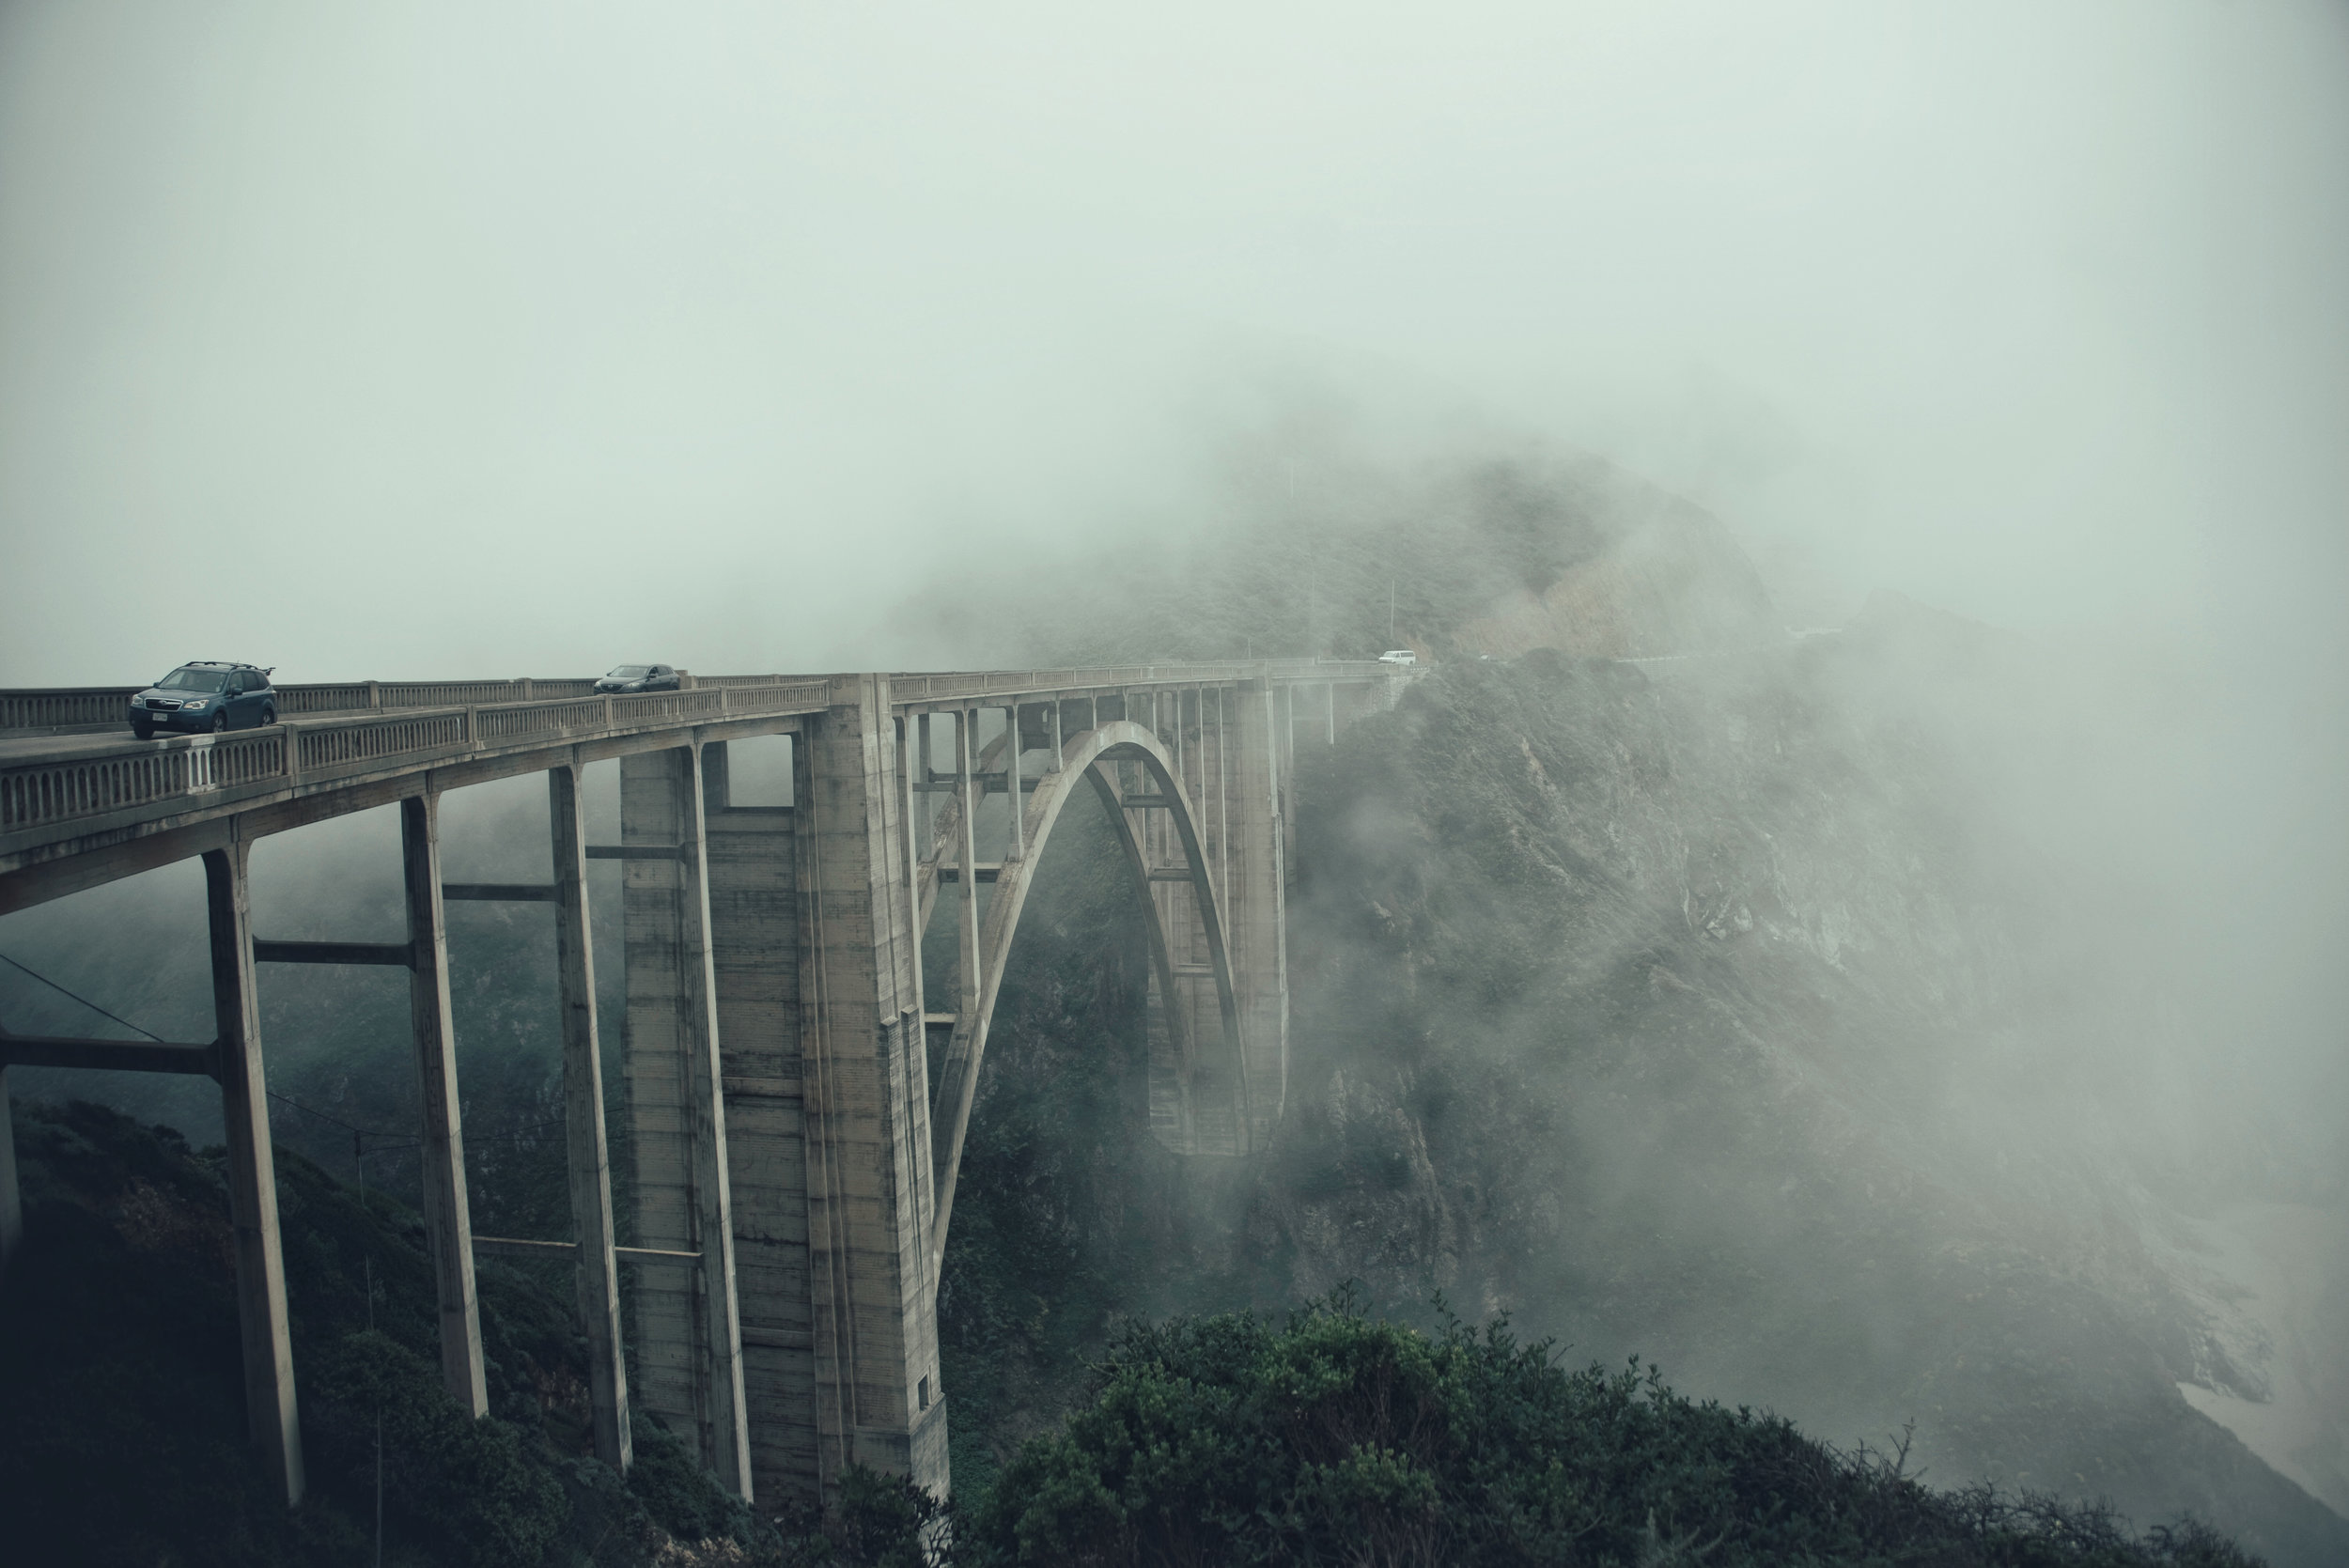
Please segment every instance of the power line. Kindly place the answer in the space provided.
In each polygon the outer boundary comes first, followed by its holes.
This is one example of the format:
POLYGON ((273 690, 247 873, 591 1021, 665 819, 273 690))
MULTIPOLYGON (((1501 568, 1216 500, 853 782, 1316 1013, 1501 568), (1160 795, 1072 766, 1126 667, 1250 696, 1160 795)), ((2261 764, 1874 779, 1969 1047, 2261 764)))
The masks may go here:
MULTIPOLYGON (((360 1137, 391 1141, 394 1145, 420 1146, 424 1140, 415 1135, 382 1129, 362 1128, 274 1090, 268 1090, 269 1097, 360 1137)), ((0 954, 0 960, 97 1014, 160 1044, 163 1037, 116 1014, 5 954, 0 954)), ((560 1124, 562 1118, 553 1118, 481 1136, 496 1139, 516 1138, 560 1124)))
POLYGON ((414 1135, 378 1129, 362 1128, 301 1102, 277 1091, 270 1090, 269 1097, 352 1133, 354 1137, 387 1140, 410 1145, 421 1145, 422 1140, 414 1135))
POLYGON ((4 954, 0 954, 0 962, 5 962, 40 983, 107 1018, 162 1044, 162 1037, 111 1012, 75 992, 4 954))

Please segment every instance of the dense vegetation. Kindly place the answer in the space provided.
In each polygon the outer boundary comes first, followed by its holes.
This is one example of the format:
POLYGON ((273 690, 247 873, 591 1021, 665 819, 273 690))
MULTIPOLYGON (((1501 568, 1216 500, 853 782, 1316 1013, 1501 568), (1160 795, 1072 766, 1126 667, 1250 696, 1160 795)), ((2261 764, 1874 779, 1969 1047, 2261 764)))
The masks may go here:
POLYGON ((1546 1343, 1519 1343, 1501 1322, 1478 1330, 1454 1320, 1431 1335, 1363 1314, 1345 1293, 1273 1322, 1235 1313, 1128 1327, 1094 1374, 1091 1397, 1058 1433, 1030 1441, 962 1531, 957 1559, 970 1564, 1421 1564, 1910 1563, 2014 1565, 2245 1564, 2253 1560, 2192 1523, 2134 1540, 2107 1512, 1981 1487, 1942 1495, 1904 1475, 1900 1455, 1843 1454, 1803 1436, 1787 1421, 1676 1396, 1652 1369, 1565 1371, 1546 1343))
MULTIPOLYGON (((2135 1542, 2078 1498, 2114 1496, 2146 1520, 2194 1509, 2283 1564, 2340 1561, 2341 1524, 2183 1403, 2174 1382, 2229 1373, 2224 1347, 2144 1260, 2138 1194, 2104 1127, 2133 1125, 2125 1080, 2046 1084, 2043 1063, 2092 1060, 2057 1031, 2084 1017, 2134 1050, 2130 993, 2064 928, 2064 888, 2017 882, 1907 688, 1872 690, 1886 646, 1828 639, 1703 675, 1556 655, 1451 663, 1327 748, 1299 749, 1289 1109, 1264 1160, 1177 1160, 1145 1132, 1146 980, 1130 877, 1100 821, 1072 811, 1048 849, 1000 999, 941 1277, 939 1316, 957 1500, 952 1550, 967 1561, 2240 1561, 2191 1526, 2135 1542), (1423 1316, 1435 1290, 1606 1359, 1660 1356, 1682 1385, 1771 1405, 1836 1438, 1918 1421, 1909 1474, 1811 1443, 1784 1421, 1676 1399, 1652 1375, 1568 1372, 1547 1349, 1423 1316), (2011 1110, 2087 1095, 2111 1117, 2063 1128, 2061 1166, 2036 1158, 2011 1110), (1261 1319, 1354 1279, 1368 1303, 1261 1319), (2003 1490, 1925 1490, 1921 1462, 1939 1479, 1999 1478, 2003 1490)), ((19 1110, 33 1210, 29 1248, 0 1298, 0 1508, 63 1560, 189 1563, 364 1560, 381 1417, 388 1562, 912 1561, 949 1539, 926 1504, 879 1477, 850 1476, 831 1521, 755 1519, 725 1499, 648 1423, 626 1484, 591 1459, 567 1281, 491 1263, 481 1273, 494 1414, 471 1426, 439 1395, 415 1187, 403 1002, 363 976, 265 989, 288 1254, 314 1499, 290 1520, 253 1483, 243 1438, 217 1157, 88 1107, 19 1110), (369 1197, 346 1185, 364 1125, 369 1197)), ((1116 604, 1133 651, 1281 651, 1382 645, 1395 567, 1404 622, 1439 623, 1587 565, 1613 534, 1587 492, 1499 468, 1449 488, 1439 527, 1398 514, 1352 552, 1305 525, 1262 544, 1288 566, 1252 574, 1209 559, 1173 599, 1116 604)), ((452 915, 472 1203, 483 1231, 559 1235, 565 1224, 549 938, 535 913, 482 906, 452 915)), ((123 972, 126 932, 57 931, 39 966, 166 1033, 200 967, 200 919, 138 927, 145 965, 123 972)), ((349 879, 276 913, 272 929, 313 930, 332 915, 396 927, 397 885, 349 879)), ((544 840, 521 816, 474 848, 468 874, 525 876, 544 840)), ((140 1081, 142 1119, 202 1126, 201 1085, 140 1081)), ((17 987, 32 1027, 86 1028, 70 1001, 17 987)), ((616 1017, 617 953, 598 965, 616 1017)))
MULTIPOLYGON (((24 1244, 0 1291, 0 1512, 8 1560, 112 1568, 220 1568, 373 1561, 379 1446, 386 1563, 453 1568, 775 1562, 832 1550, 810 1520, 764 1521, 720 1490, 671 1435, 640 1416, 634 1429, 636 1462, 625 1482, 593 1458, 583 1382, 584 1350, 566 1289, 485 1261, 478 1285, 492 1413, 470 1421, 441 1389, 431 1278, 417 1215, 377 1191, 363 1197, 297 1154, 278 1152, 280 1216, 311 1497, 288 1514, 247 1443, 221 1151, 191 1151, 171 1128, 146 1128, 101 1106, 19 1104, 14 1117, 26 1202, 24 1244)), ((888 1519, 897 1499, 859 1477, 852 1492, 888 1519)), ((861 1503, 847 1528, 865 1529, 861 1503)))
POLYGON ((280 1157, 281 1205, 313 1497, 288 1515, 245 1444, 220 1160, 96 1106, 20 1111, 20 1151, 29 1188, 27 1244, 0 1300, 0 1513, 26 1560, 123 1564, 325 1564, 369 1559, 379 1460, 389 1562, 461 1565, 915 1563, 1571 1563, 1925 1561, 1953 1564, 2242 1564, 2252 1560, 2193 1525, 2134 1541, 2106 1514, 1985 1489, 1937 1495, 1877 1456, 1837 1454, 1781 1421, 1679 1398, 1650 1370, 1567 1372, 1547 1345, 1451 1321, 1430 1333, 1368 1315, 1346 1294, 1274 1321, 1244 1312, 1128 1324, 1107 1344, 1072 1415, 1026 1441, 991 1484, 965 1484, 962 1509, 946 1514, 886 1478, 851 1474, 831 1521, 760 1519, 716 1489, 663 1430, 639 1420, 636 1465, 625 1483, 587 1454, 581 1347, 558 1292, 493 1264, 480 1280, 493 1414, 469 1421, 439 1389, 428 1272, 414 1215, 380 1195, 359 1196, 296 1155, 280 1157))

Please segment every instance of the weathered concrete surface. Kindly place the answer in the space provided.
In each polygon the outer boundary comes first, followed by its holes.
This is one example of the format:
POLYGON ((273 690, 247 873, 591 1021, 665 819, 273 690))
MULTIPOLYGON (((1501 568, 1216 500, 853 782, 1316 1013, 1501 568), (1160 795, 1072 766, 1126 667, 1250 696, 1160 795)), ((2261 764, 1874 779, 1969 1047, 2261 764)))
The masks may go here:
POLYGON ((809 1277, 806 1124, 801 1035, 797 811, 786 808, 732 808, 715 782, 708 792, 709 893, 739 1313, 744 1398, 754 1492, 766 1500, 815 1496, 820 1481, 814 1419, 816 1402, 812 1295, 809 1277))
POLYGON ((429 1250, 435 1265, 443 1384, 452 1398, 474 1419, 488 1411, 464 1166, 444 914, 441 892, 437 794, 428 793, 401 801, 403 869, 410 944, 412 1025, 420 1094, 424 1212, 429 1250))
POLYGON ((809 1241, 820 1473, 827 1481, 850 1460, 903 1473, 941 1493, 947 1484, 945 1411, 935 1326, 936 1285, 927 1250, 932 1183, 927 1072, 902 862, 907 844, 892 782, 896 763, 887 676, 843 676, 832 706, 807 732, 806 885, 802 890, 802 1039, 807 1042, 809 1241))
POLYGON ((689 747, 622 759, 622 847, 672 851, 624 862, 629 1034, 625 1059, 637 1247, 698 1254, 693 1265, 638 1265, 633 1286, 635 1394, 675 1431, 693 1434, 703 1460, 732 1490, 753 1497, 741 1376, 741 1357, 702 824, 704 813, 699 756, 689 747))
POLYGON ((592 1420, 598 1457, 616 1469, 626 1470, 632 1457, 608 1144, 603 1105, 599 1038, 587 891, 583 798, 576 765, 550 769, 550 821, 564 1051, 568 1181, 577 1261, 575 1284, 579 1312, 589 1347, 592 1420))
POLYGON ((280 1234, 253 951, 246 844, 238 842, 204 856, 211 972, 227 1155, 227 1170, 249 1436, 263 1453, 290 1507, 300 1505, 305 1486, 280 1234))

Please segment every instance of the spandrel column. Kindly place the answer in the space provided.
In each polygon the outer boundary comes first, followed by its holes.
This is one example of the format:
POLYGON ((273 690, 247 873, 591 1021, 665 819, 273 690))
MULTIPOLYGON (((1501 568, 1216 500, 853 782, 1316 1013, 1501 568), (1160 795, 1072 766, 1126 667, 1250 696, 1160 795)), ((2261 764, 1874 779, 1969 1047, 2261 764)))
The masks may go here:
POLYGON ((578 1250, 575 1288, 589 1351, 592 1416, 598 1457, 617 1470, 629 1468, 632 1452, 614 1244, 615 1235, 602 1088, 590 917, 588 911, 583 798, 577 766, 567 765, 549 771, 550 816, 563 1030, 568 1171, 573 1234, 578 1250))
POLYGON ((412 962, 411 1010, 422 1116, 422 1169, 425 1220, 435 1268, 443 1387, 470 1415, 478 1418, 488 1410, 465 1174, 437 828, 439 797, 428 793, 401 800, 402 850, 412 962))
POLYGON ((251 1439, 262 1450, 290 1508, 300 1505, 305 1487, 293 1369, 253 954, 245 843, 204 853, 212 979, 248 1427, 251 1439))

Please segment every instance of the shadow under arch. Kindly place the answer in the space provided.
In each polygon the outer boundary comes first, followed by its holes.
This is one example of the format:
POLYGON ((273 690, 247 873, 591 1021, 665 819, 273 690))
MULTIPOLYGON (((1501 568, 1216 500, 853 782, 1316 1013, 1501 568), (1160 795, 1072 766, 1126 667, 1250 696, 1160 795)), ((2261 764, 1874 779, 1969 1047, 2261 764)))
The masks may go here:
POLYGON ((1023 814, 1024 854, 1002 864, 978 938, 978 1004, 972 1014, 958 1016, 940 1075, 932 1120, 935 1200, 928 1241, 934 1266, 942 1257, 958 1172, 992 1015, 1011 946, 1041 852, 1060 814, 1081 783, 1103 801, 1142 888, 1155 975, 1167 1009, 1168 1028, 1185 1060, 1185 1085, 1195 1082, 1206 1043, 1194 1021, 1182 1016, 1166 931, 1157 901, 1149 896, 1151 868, 1125 812, 1132 798, 1123 797, 1112 770, 1117 764, 1137 764, 1151 782, 1143 799, 1170 815, 1196 902, 1218 998, 1218 1042, 1235 1095, 1231 1112, 1239 1138, 1248 1126, 1247 1077, 1221 896, 1209 872, 1195 811, 1164 743, 1145 725, 1117 719, 1066 738, 1057 769, 1041 776, 1023 814))

